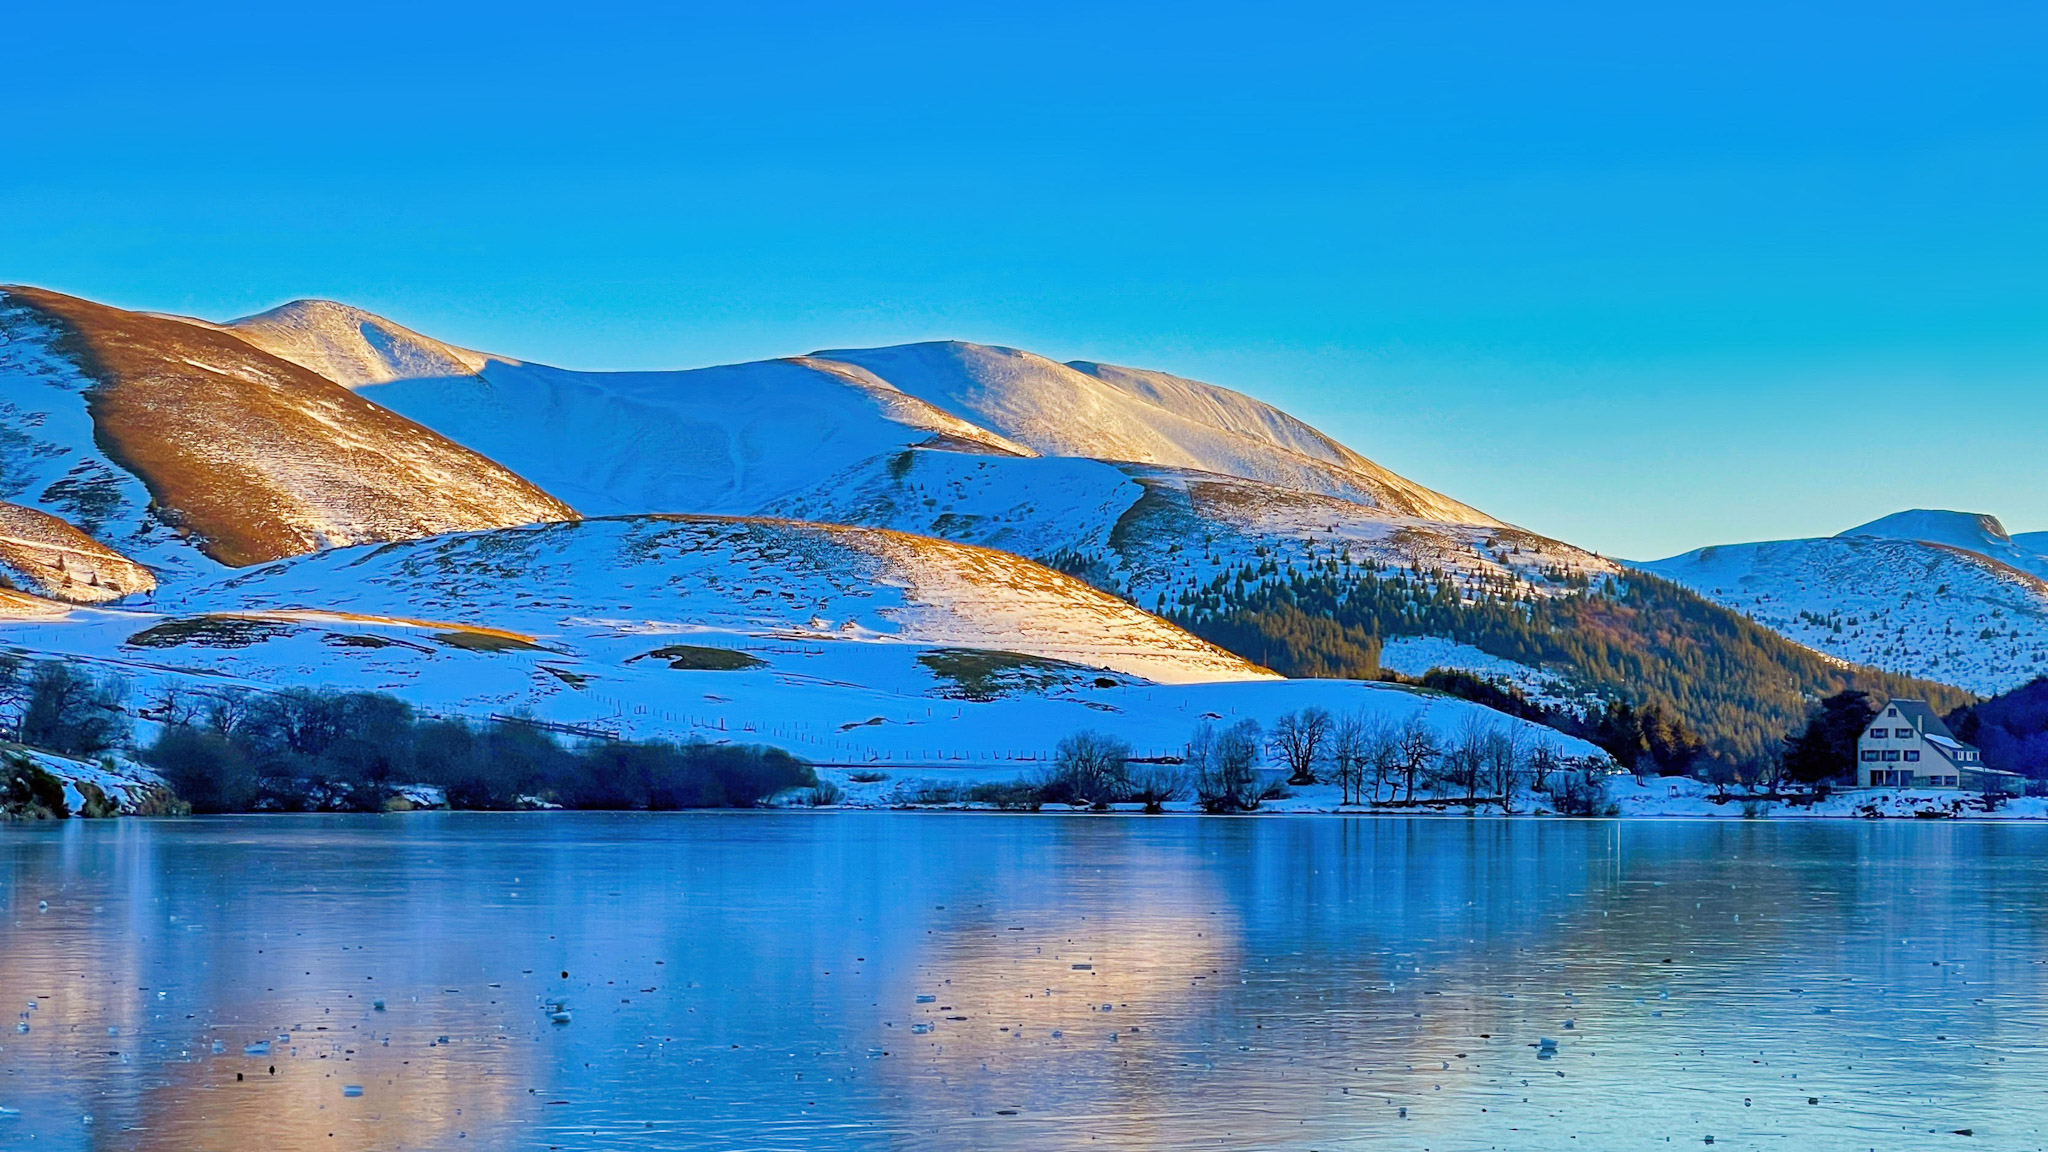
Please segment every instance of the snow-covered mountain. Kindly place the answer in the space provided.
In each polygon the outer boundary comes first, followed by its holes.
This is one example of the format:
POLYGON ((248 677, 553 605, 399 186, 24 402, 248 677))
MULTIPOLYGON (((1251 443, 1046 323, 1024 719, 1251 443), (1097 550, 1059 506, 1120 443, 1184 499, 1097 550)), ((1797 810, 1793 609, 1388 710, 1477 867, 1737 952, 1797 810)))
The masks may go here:
POLYGON ((467 374, 479 371, 489 359, 486 355, 440 342, 368 312, 331 300, 300 300, 219 326, 269 354, 308 369, 335 383, 350 388, 402 379, 467 374))
POLYGON ((334 546, 573 517, 573 510, 499 465, 290 361, 277 358, 217 327, 117 309, 51 292, 17 286, 0 293, 0 439, 8 449, 0 473, 0 498, 57 514, 132 560, 190 572, 209 567, 193 550, 218 563, 237 566, 334 546))
MULTIPOLYGON (((954 344, 674 372, 581 374, 458 348, 344 305, 308 300, 227 324, 125 311, 35 289, 8 289, 0 305, 0 543, 0 648, 121 671, 139 703, 175 682, 204 690, 319 685, 395 692, 425 709, 470 715, 517 710, 603 732, 763 741, 823 760, 1033 765, 1065 733, 1092 726, 1166 753, 1203 720, 1262 719, 1308 705, 1431 718, 1449 738, 1484 709, 1384 685, 1283 680, 1109 593, 1024 557, 1087 550, 1184 569, 1197 542, 1214 565, 1239 535, 1245 550, 1340 531, 1415 555, 1415 534, 1478 557, 1464 542, 1513 530, 1385 471, 1286 415, 1235 393, 1170 377, 954 344), (1062 405, 1088 413, 1087 437, 1060 431, 1062 405)), ((1598 755, 1579 741, 1533 733, 1572 754, 1598 755)))
POLYGON ((1993 695, 2048 672, 2048 556, 2033 547, 2045 534, 2009 535, 1993 515, 1915 509, 1882 518, 1831 537, 1709 547, 1639 566, 1678 582, 1805 645, 1839 658, 1993 695))
POLYGON ((678 372, 586 373, 483 355, 473 373, 388 379, 394 360, 367 357, 351 363, 360 394, 489 456, 593 516, 665 511, 774 516, 890 528, 998 548, 1083 569, 1092 581, 1147 607, 1242 564, 1301 562, 1333 544, 1363 560, 1444 570, 1473 585, 1509 583, 1539 594, 1561 588, 1560 576, 1610 574, 1618 568, 1589 552, 1521 530, 1386 470, 1280 410, 1229 390, 1160 373, 1085 362, 1066 364, 1012 349, 949 342, 827 353, 678 372))

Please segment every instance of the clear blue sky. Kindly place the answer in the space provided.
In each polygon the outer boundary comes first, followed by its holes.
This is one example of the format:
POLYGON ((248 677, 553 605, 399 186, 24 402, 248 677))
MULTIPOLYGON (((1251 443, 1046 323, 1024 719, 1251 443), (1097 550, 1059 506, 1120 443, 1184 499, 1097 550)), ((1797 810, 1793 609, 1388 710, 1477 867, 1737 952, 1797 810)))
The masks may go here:
POLYGON ((1996 512, 2015 530, 2048 527, 2048 18, 2038 4, 1696 4, 968 5, 386 4, 17 5, 0 23, 0 275, 127 305, 225 318, 312 294, 350 301, 458 343, 575 367, 682 367, 841 346, 953 337, 1180 371, 1278 402, 1395 469, 1526 526, 1619 556, 1652 557, 1712 542, 1821 534, 1912 505, 1996 512))

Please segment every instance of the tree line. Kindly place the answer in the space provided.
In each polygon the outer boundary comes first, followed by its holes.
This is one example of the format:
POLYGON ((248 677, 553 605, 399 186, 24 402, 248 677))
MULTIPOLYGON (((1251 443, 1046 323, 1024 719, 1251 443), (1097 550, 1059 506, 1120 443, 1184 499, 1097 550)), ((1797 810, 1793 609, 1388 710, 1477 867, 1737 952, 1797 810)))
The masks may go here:
POLYGON ((1399 719, 1372 712, 1333 713, 1312 707, 1281 715, 1268 731, 1252 720, 1198 726, 1187 741, 1180 763, 1134 762, 1125 743, 1092 730, 1072 734, 1059 744, 1054 761, 1029 798, 1033 806, 1052 803, 1101 809, 1120 803, 1140 803, 1152 813, 1170 801, 1189 800, 1211 814, 1247 813, 1301 785, 1336 784, 1344 805, 1412 806, 1428 802, 1499 805, 1510 812, 1521 796, 1544 795, 1559 813, 1590 814, 1598 804, 1600 766, 1563 754, 1553 741, 1530 737, 1528 729, 1471 713, 1455 733, 1443 734, 1420 713, 1399 719), (1285 770, 1285 777, 1268 777, 1260 771, 1267 762, 1285 770))
MULTIPOLYGON (((817 784, 812 768, 779 749, 691 742, 590 740, 566 742, 530 720, 516 716, 483 722, 421 715, 404 701, 386 694, 298 688, 274 692, 211 688, 202 690, 174 683, 161 688, 141 711, 159 725, 156 738, 136 753, 198 812, 383 810, 414 784, 439 788, 451 808, 506 809, 552 805, 568 808, 661 810, 752 806, 783 790, 817 784)), ((113 673, 96 675, 69 663, 0 658, 0 731, 20 743, 87 760, 121 750, 132 738, 125 680, 113 673)))

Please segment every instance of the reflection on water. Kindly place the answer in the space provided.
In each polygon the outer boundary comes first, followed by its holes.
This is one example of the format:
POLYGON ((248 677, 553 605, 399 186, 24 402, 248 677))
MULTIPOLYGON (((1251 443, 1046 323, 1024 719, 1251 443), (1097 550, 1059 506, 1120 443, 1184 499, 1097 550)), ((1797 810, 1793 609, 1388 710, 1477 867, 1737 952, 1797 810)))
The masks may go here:
POLYGON ((0 1146, 52 1149, 989 1148, 1613 1149, 1671 1145, 1790 1149, 2041 1148, 2048 1109, 2042 972, 2048 829, 1915 824, 1653 823, 1276 818, 1238 819, 806 813, 235 818, 0 827, 0 1102, 0 1146), (568 1022, 551 1021, 543 1003, 566 998, 568 1022))

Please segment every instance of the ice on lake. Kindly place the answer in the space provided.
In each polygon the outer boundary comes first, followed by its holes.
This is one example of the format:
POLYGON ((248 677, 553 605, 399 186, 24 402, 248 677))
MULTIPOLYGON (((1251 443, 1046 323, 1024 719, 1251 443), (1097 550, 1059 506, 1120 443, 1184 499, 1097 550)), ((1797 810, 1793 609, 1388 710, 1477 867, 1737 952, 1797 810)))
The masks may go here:
POLYGON ((1281 1148, 1602 1149, 1660 1146, 1795 1149, 2040 1148, 2044 1141, 2048 828, 1942 824, 1031 816, 919 813, 551 814, 98 821, 0 827, 0 997, 36 1025, 0 1044, 0 1143, 38 1148, 627 1149, 1281 1148))

